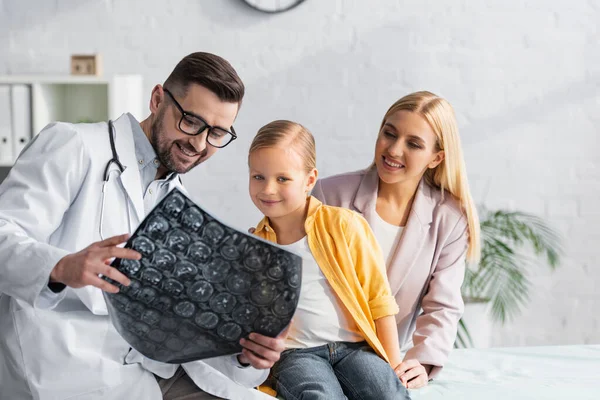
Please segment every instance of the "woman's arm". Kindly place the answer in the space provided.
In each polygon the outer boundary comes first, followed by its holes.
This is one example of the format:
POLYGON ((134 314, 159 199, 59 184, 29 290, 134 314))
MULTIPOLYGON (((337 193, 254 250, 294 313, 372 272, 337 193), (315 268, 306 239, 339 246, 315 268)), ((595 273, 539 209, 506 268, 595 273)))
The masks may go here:
POLYGON ((401 364, 402 359, 400 350, 395 316, 389 315, 375 320, 376 330, 377 336, 383 347, 389 359, 390 365, 394 368, 401 364))
POLYGON ((405 354, 404 361, 417 360, 423 365, 432 366, 430 378, 435 377, 440 370, 452 349, 456 336, 458 322, 462 315, 464 308, 461 292, 461 286, 464 278, 465 268, 465 258, 468 242, 467 222, 465 218, 461 218, 453 229, 443 247, 421 303, 423 311, 416 319, 416 329, 413 335, 413 347, 405 354))

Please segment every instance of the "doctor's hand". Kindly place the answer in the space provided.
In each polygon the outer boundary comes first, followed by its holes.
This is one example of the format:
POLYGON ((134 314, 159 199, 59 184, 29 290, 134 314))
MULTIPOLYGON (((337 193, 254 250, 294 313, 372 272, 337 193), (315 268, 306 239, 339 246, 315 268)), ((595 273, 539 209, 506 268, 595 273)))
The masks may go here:
POLYGON ((92 244, 79 252, 67 255, 60 260, 51 272, 50 277, 50 282, 58 282, 74 288, 78 288, 91 285, 110 293, 116 293, 120 290, 115 286, 100 278, 99 275, 103 275, 128 287, 131 281, 123 274, 109 265, 113 258, 119 258, 139 260, 142 256, 134 250, 118 247, 116 246, 123 243, 129 238, 128 234, 123 235, 115 236, 92 244))
POLYGON ((244 348, 238 357, 238 361, 242 364, 249 364, 257 369, 269 369, 279 360, 281 352, 285 350, 285 340, 288 334, 289 327, 280 333, 277 337, 273 338, 256 333, 251 333, 247 339, 243 338, 239 342, 244 348))
POLYGON ((429 380, 428 375, 431 370, 431 366, 427 365, 422 365, 417 359, 410 359, 404 361, 395 368, 394 371, 404 386, 409 389, 415 389, 423 387, 427 385, 429 380))

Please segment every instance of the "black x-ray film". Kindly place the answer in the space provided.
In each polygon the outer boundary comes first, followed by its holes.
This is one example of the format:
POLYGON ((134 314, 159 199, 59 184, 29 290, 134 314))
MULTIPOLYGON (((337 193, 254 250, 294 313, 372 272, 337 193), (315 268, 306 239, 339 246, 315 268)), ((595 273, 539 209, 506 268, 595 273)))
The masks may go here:
POLYGON ((112 265, 131 279, 131 286, 125 287, 105 277, 121 290, 116 294, 104 293, 111 320, 117 330, 131 346, 150 359, 168 363, 181 363, 241 352, 239 340, 253 331, 274 338, 289 324, 297 305, 300 293, 302 261, 300 257, 273 244, 225 225, 203 210, 175 188, 152 210, 126 244, 125 248, 132 248, 142 254, 141 260, 115 259, 112 265))

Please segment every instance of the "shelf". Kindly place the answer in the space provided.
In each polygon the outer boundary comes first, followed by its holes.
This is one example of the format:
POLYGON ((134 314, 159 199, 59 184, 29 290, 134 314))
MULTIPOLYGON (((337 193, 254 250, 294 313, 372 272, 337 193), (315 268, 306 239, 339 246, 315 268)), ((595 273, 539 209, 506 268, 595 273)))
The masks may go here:
MULTIPOLYGON (((43 129, 48 124, 55 121, 75 123, 104 121, 117 118, 124 113, 129 112, 139 120, 143 119, 143 96, 142 77, 138 75, 120 75, 109 78, 93 76, 70 76, 34 75, 30 76, 10 75, 0 77, 0 87, 25 87, 29 96, 26 107, 29 111, 25 111, 26 117, 21 114, 15 117, 21 119, 25 118, 26 124, 21 123, 19 137, 27 136, 28 140, 43 129)), ((11 167, 20 149, 14 144, 12 158, 4 156, 4 160, 0 159, 0 167, 11 167), (6 159, 13 159, 9 163, 6 159)), ((2 135, 6 135, 6 128, 2 135)), ((0 137, 0 146, 2 142, 0 137)))
MULTIPOLYGON (((26 84, 37 83, 70 84, 109 84, 111 80, 105 77, 92 76, 64 75, 6 75, 4 76, 0 76, 0 84, 13 84, 22 83, 26 84)), ((127 77, 128 75, 121 75, 118 77, 127 77)), ((129 75, 133 76, 137 75, 129 75)))

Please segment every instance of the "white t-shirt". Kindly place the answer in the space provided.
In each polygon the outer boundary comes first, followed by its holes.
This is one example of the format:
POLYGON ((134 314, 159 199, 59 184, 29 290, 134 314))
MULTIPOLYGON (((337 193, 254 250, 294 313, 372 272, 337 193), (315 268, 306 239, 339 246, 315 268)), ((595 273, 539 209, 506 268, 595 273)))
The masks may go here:
POLYGON ((305 237, 297 242, 281 246, 301 256, 303 261, 302 270, 302 284, 300 297, 297 309, 294 315, 286 343, 287 348, 304 348, 320 346, 329 343, 341 341, 350 342, 360 342, 364 339, 354 321, 335 293, 317 264, 309 248, 307 238, 305 237))
POLYGON ((388 266, 394 254, 402 233, 403 227, 391 224, 385 221, 375 212, 375 217, 372 222, 371 228, 382 250, 387 267, 388 266))

